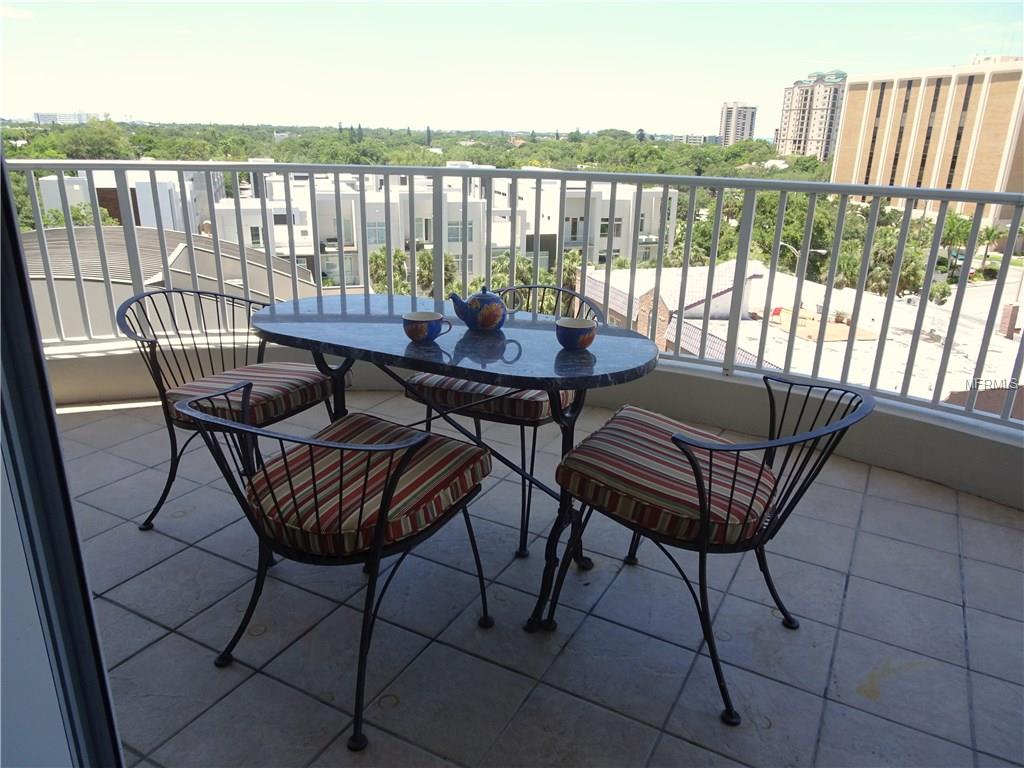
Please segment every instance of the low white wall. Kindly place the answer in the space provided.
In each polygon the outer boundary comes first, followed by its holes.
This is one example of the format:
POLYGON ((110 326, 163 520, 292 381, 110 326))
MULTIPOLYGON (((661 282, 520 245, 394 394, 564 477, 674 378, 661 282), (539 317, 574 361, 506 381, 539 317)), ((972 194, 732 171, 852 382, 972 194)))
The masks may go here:
MULTIPOLYGON (((947 485, 1004 504, 1024 509, 1024 434, 1014 429, 985 425, 948 415, 879 400, 877 411, 848 432, 837 454, 947 485)), ((587 404, 614 409, 627 402, 681 419, 715 424, 730 430, 764 436, 767 430, 767 394, 760 376, 747 374, 729 376, 698 366, 663 361, 652 374, 629 384, 589 391, 587 404)), ((137 351, 129 348, 100 356, 48 357, 50 382, 57 405, 122 402, 155 398, 155 389, 137 351)), ((359 363, 353 368, 353 389, 398 389, 397 385, 371 365, 359 363)), ((309 361, 309 352, 271 345, 268 349, 268 359, 309 361)))

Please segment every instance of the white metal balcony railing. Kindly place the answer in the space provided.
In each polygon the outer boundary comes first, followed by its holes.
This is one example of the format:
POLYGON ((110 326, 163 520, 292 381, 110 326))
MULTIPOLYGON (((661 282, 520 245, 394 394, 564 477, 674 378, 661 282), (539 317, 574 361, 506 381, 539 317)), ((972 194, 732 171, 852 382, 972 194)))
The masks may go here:
POLYGON ((394 292, 403 272, 414 295, 437 301, 445 298, 445 249, 456 261, 455 288, 467 293, 475 281, 565 283, 597 300, 611 320, 654 338, 666 358, 733 372, 783 371, 793 376, 851 383, 884 398, 977 422, 1022 428, 1015 391, 1024 363, 1024 341, 998 331, 1007 304, 1019 304, 1022 279, 1011 264, 1020 231, 1024 194, 826 184, 814 182, 478 167, 409 167, 242 163, 11 160, 8 166, 25 177, 32 225, 22 233, 46 349, 117 339, 114 311, 122 299, 155 286, 203 287, 277 301, 347 290, 345 270, 358 270, 361 295, 371 294, 371 253, 383 247, 385 256, 375 269, 379 291, 394 292), (945 221, 959 211, 969 217, 958 284, 942 307, 927 299, 943 259, 955 271, 958 257, 943 246, 945 221), (994 280, 973 284, 963 279, 978 264, 981 227, 994 220, 1010 225, 994 280), (393 254, 421 233, 427 218, 433 221, 426 247, 433 250, 430 297, 418 286, 415 254, 399 265, 393 254), (158 198, 158 176, 177 183, 177 204, 191 226, 184 231, 165 229, 167 202, 158 198), (54 175, 63 222, 49 229, 39 177, 54 175), (114 181, 105 195, 123 214, 116 225, 103 225, 96 179, 101 172, 114 181), (900 274, 916 257, 922 270, 920 297, 901 295, 900 274), (306 210, 313 252, 297 254, 293 210, 306 210), (84 209, 74 210, 65 185, 71 173, 85 176, 89 195, 84 209), (236 195, 217 200, 215 179, 221 173, 233 188, 266 190, 257 201, 236 195), (613 249, 613 235, 599 236, 597 222, 621 219, 628 249, 613 249), (287 247, 267 244, 277 210, 284 210, 287 247), (242 209, 257 216, 263 247, 251 246, 242 209), (325 258, 338 258, 339 288, 326 279, 325 258), (447 221, 459 221, 460 242, 449 242, 447 221), (583 228, 574 242, 567 231, 570 213, 583 228), (480 213, 475 238, 467 237, 472 208, 480 213), (368 227, 385 236, 382 246, 368 244, 368 227), (836 288, 841 271, 856 275, 849 286, 836 288), (786 229, 800 235, 798 247, 784 241, 786 229), (338 237, 356 244, 338 254, 338 237), (152 226, 135 221, 146 207, 152 226), (498 214, 495 191, 510 209, 498 214), (529 204, 519 204, 521 191, 534 192, 529 204), (645 234, 636 226, 648 209, 645 234), (809 278, 812 261, 822 282, 809 278), (698 245, 701 226, 710 241, 698 245), (275 179, 284 193, 274 199, 275 179), (559 245, 542 253, 542 242, 559 245), (205 225, 196 208, 209 212, 205 225))

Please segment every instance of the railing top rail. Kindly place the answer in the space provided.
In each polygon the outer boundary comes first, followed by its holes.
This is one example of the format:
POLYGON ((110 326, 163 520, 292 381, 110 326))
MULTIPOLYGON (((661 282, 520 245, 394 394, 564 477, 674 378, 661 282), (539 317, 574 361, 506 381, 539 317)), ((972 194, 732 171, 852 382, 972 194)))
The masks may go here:
POLYGON ((506 178, 603 182, 718 188, 745 190, 892 197, 915 200, 969 202, 1024 207, 1024 193, 900 187, 760 178, 695 176, 647 173, 571 171, 552 169, 522 169, 478 167, 367 165, 199 161, 58 160, 21 158, 6 160, 10 168, 30 170, 75 171, 79 170, 202 171, 289 173, 412 175, 430 177, 506 178))

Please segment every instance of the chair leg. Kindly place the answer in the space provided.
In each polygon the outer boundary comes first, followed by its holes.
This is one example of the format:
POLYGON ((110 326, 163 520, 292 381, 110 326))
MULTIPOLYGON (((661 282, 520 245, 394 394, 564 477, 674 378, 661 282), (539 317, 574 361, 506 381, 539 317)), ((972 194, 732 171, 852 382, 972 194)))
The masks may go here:
POLYGON ((717 650, 710 614, 710 606, 707 590, 707 552, 701 552, 699 558, 699 598, 698 610, 703 634, 713 666, 716 678, 724 704, 724 708, 721 714, 722 721, 728 725, 735 726, 740 725, 741 719, 733 706, 717 650))
POLYGON ((191 435, 178 450, 177 437, 173 426, 168 422, 167 427, 169 436, 171 453, 171 462, 164 488, 154 507, 146 518, 139 526, 139 530, 145 531, 153 529, 153 521, 165 502, 173 485, 181 458, 184 449, 195 435, 191 435))
POLYGON ((477 624, 482 628, 491 628, 494 624, 494 620, 490 615, 488 610, 485 581, 484 577, 482 564, 475 536, 467 506, 464 506, 462 510, 473 555, 476 566, 481 596, 482 610, 482 614, 477 624))
POLYGON ((361 751, 367 746, 368 740, 363 731, 363 712, 365 696, 365 681, 367 666, 367 660, 375 615, 375 599, 380 563, 379 557, 375 557, 368 561, 369 576, 364 603, 357 670, 356 690, 354 708, 353 731, 347 742, 347 746, 350 751, 361 751))
POLYGON ((641 537, 639 533, 634 532, 627 555, 623 561, 626 565, 635 565, 638 563, 637 554, 639 546, 641 542, 641 537))
POLYGON ((473 421, 474 423, 474 429, 476 438, 478 441, 482 440, 482 432, 481 419, 474 417, 473 421))
MULTIPOLYGON (((521 513, 519 546, 515 554, 516 558, 525 558, 529 556, 527 544, 529 517, 529 507, 532 497, 532 483, 524 476, 520 476, 521 494, 521 513)), ((520 466, 524 473, 529 472, 532 476, 532 457, 528 465, 526 442, 526 425, 519 425, 520 437, 520 466)), ((534 430, 534 442, 536 432, 534 430)))
POLYGON ((252 617, 263 589, 272 554, 271 550, 261 543, 260 548, 257 574, 250 600, 239 626, 228 644, 216 658, 214 662, 215 666, 223 668, 231 664, 233 660, 232 652, 244 633, 252 617))
POLYGON ((431 407, 428 404, 426 407, 425 424, 424 428, 426 432, 430 433, 432 431, 433 411, 431 407))
POLYGON ((782 622, 783 626, 789 629, 794 630, 799 627, 799 622, 787 609, 780 597, 777 591, 770 573, 764 549, 759 547, 755 551, 758 564, 770 593, 776 605, 783 616, 782 622))

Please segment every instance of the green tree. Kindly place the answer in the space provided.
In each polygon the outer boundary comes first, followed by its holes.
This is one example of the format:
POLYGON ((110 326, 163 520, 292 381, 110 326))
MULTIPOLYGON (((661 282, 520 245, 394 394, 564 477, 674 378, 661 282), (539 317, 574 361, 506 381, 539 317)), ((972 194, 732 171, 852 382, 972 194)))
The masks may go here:
POLYGON ((428 147, 432 145, 432 133, 431 128, 427 125, 426 132, 426 144, 428 147))
POLYGON ((636 136, 637 141, 642 142, 646 140, 647 136, 644 130, 641 128, 636 131, 635 137, 636 136))
POLYGON ((136 155, 125 131, 118 124, 108 121, 93 121, 58 132, 58 144, 65 157, 75 159, 135 159, 136 155))
POLYGON ((941 240, 941 244, 947 248, 947 273, 951 273, 954 266, 953 251, 958 248, 964 246, 968 242, 971 226, 971 219, 951 213, 946 219, 941 240))
MULTIPOLYGON (((95 225, 91 206, 87 203, 81 203, 69 206, 74 227, 95 225)), ((43 228, 61 228, 65 226, 65 218, 61 209, 45 209, 42 216, 43 228)), ((100 207, 99 212, 102 225, 119 225, 119 221, 111 216, 106 208, 100 207)), ((31 229, 35 227, 26 227, 23 229, 31 229)))
POLYGON ((1006 235, 1006 231, 1003 227, 997 226, 986 226, 981 231, 979 235, 979 243, 984 246, 983 258, 980 267, 981 273, 986 269, 989 256, 990 247, 1000 241, 1006 235))

